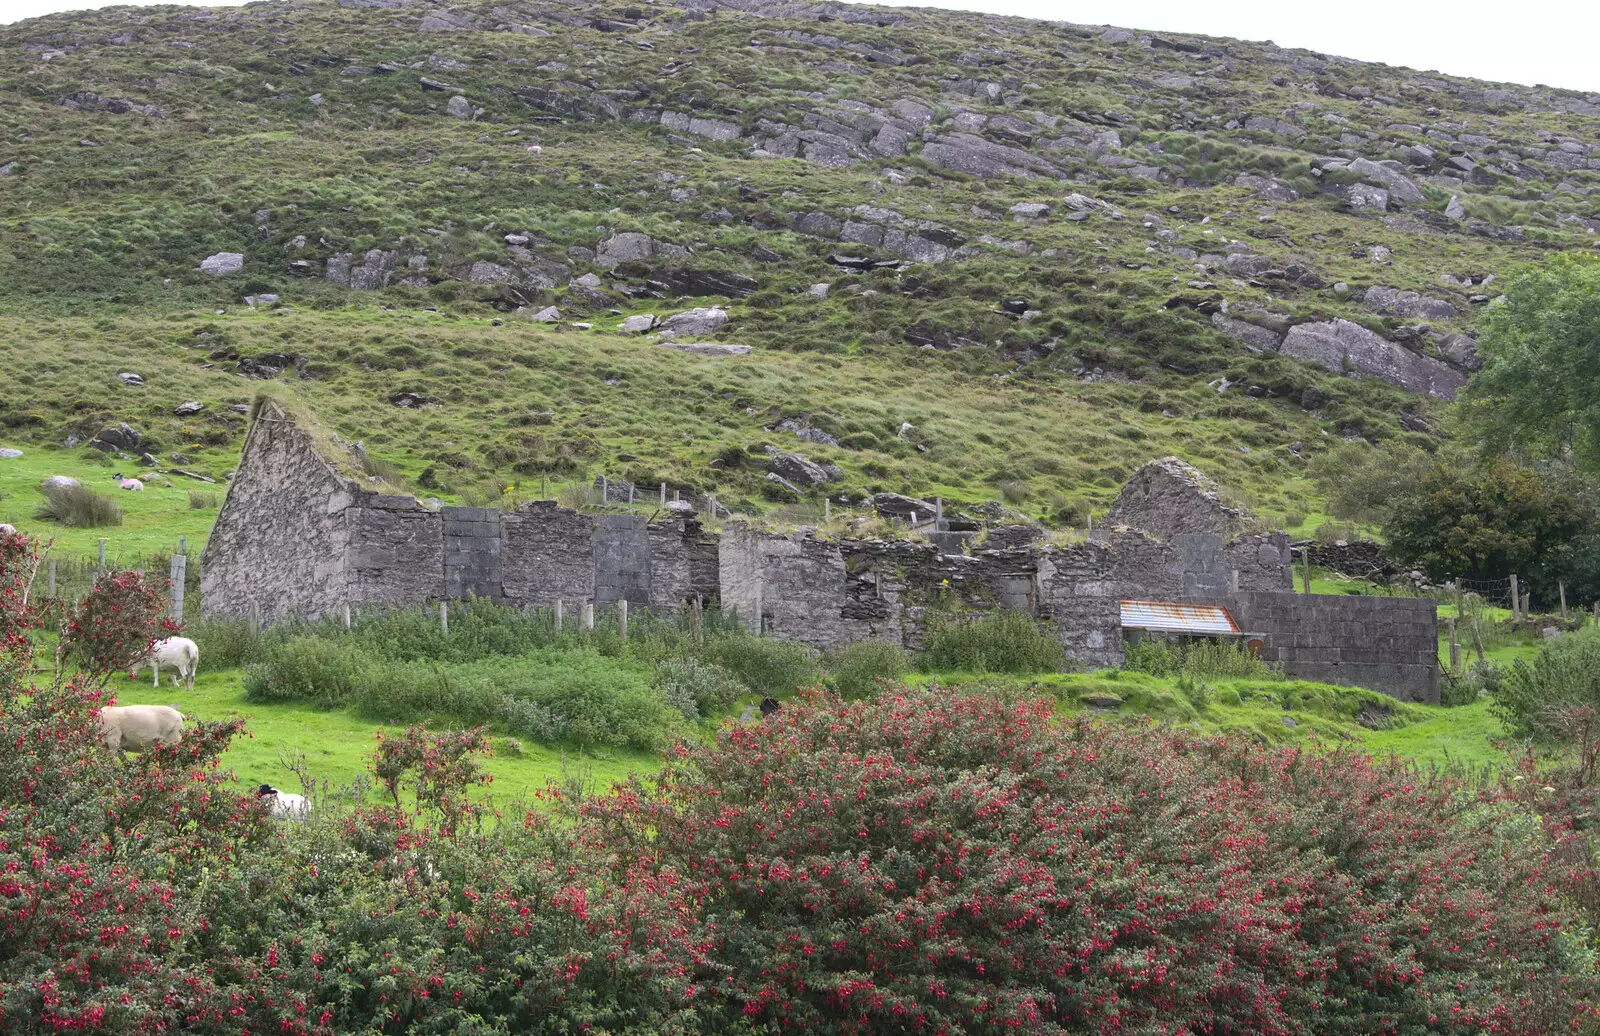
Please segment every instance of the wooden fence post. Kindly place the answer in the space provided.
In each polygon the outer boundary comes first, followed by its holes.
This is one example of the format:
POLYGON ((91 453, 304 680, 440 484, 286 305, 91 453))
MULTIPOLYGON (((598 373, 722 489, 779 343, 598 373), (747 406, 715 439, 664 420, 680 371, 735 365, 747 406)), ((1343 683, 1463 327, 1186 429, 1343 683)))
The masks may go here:
POLYGON ((1516 574, 1510 575, 1510 589, 1512 601, 1511 608, 1513 622, 1519 618, 1519 610, 1521 598, 1519 591, 1519 580, 1516 574))
POLYGON ((825 496, 824 501, 824 521, 826 522, 831 521, 831 498, 825 496))
POLYGON ((170 560, 171 571, 170 576, 171 586, 171 618, 173 622, 181 625, 183 621, 184 595, 186 576, 186 555, 179 553, 172 556, 170 560))
POLYGON ((448 605, 446 601, 441 600, 439 603, 439 615, 442 633, 447 636, 449 631, 448 609, 448 605))
POLYGON ((1481 625, 1478 616, 1473 616, 1472 625, 1476 653, 1481 667, 1486 664, 1486 658, 1481 635, 1481 625))
POLYGON ((1232 569, 1230 574, 1231 592, 1236 595, 1239 593, 1239 569, 1232 569))
POLYGON ((1564 581, 1558 582, 1560 602, 1560 614, 1564 622, 1568 617, 1568 612, 1564 581))
POLYGON ((261 632, 261 619, 259 602, 252 600, 250 604, 249 617, 249 631, 252 636, 259 636, 261 632))
POLYGON ((102 571, 106 566, 106 548, 107 540, 101 537, 98 542, 98 566, 102 571))
POLYGON ((344 629, 348 632, 352 627, 352 612, 350 604, 347 600, 342 606, 342 617, 344 629))
POLYGON ((1448 636, 1450 667, 1452 672, 1460 671, 1460 650, 1457 635, 1457 619, 1453 617, 1448 619, 1448 636))
POLYGON ((626 599, 619 599, 616 603, 616 614, 620 640, 625 643, 628 638, 628 603, 626 599))
POLYGON ((594 628, 595 619, 593 601, 582 603, 581 610, 581 627, 584 632, 591 632, 594 628))
POLYGON ((186 555, 187 551, 186 535, 180 535, 179 542, 178 553, 186 555))
POLYGON ((664 507, 666 503, 667 486, 665 482, 660 485, 659 500, 659 506, 664 507))
POLYGON ((693 638, 697 644, 703 640, 703 622, 702 603, 700 598, 697 594, 691 601, 692 626, 693 638))
POLYGON ((562 632, 564 617, 564 604, 562 600, 557 599, 554 604, 554 631, 558 634, 562 632))

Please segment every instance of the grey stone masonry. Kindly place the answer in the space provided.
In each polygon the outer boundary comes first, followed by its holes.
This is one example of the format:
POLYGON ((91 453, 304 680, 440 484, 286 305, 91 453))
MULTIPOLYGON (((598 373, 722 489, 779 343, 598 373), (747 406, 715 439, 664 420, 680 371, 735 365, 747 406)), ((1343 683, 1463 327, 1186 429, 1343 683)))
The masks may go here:
POLYGON ((335 614, 346 600, 346 562, 348 531, 345 514, 356 494, 353 484, 320 455, 308 435, 268 401, 250 427, 245 448, 246 459, 232 482, 201 558, 201 587, 205 615, 247 618, 254 608, 265 621, 291 617, 335 614))
POLYGON ((501 517, 502 539, 502 592, 507 600, 526 605, 550 605, 558 600, 573 603, 595 600, 595 572, 592 541, 593 518, 550 501, 526 503, 501 517))
POLYGON ((435 600, 444 594, 444 553, 441 516, 420 506, 413 498, 365 494, 345 512, 348 528, 346 600, 353 605, 394 606, 435 600))

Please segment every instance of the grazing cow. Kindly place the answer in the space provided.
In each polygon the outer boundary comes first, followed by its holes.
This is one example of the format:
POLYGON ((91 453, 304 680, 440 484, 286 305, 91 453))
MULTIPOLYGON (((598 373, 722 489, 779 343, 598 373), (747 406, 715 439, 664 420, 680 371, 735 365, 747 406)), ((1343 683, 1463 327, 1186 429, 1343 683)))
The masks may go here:
POLYGON ((177 745, 182 739, 183 715, 173 708, 155 705, 134 705, 102 708, 99 712, 102 739, 111 750, 119 755, 130 751, 143 752, 156 744, 177 745))
POLYGON ((199 659, 199 650, 195 641, 182 637, 171 637, 154 643, 148 651, 132 662, 129 677, 135 679, 142 668, 149 667, 153 672, 153 686, 160 687, 160 672, 163 667, 174 669, 173 686, 181 684, 188 690, 193 690, 199 659))
POLYGON ((270 799, 269 807, 273 818, 298 821, 307 819, 311 809, 309 801, 302 795, 282 792, 268 784, 262 784, 257 791, 258 798, 270 799))
POLYGON ((132 478, 126 478, 120 473, 115 473, 113 477, 118 482, 120 489, 131 491, 142 491, 144 488, 142 481, 132 478))

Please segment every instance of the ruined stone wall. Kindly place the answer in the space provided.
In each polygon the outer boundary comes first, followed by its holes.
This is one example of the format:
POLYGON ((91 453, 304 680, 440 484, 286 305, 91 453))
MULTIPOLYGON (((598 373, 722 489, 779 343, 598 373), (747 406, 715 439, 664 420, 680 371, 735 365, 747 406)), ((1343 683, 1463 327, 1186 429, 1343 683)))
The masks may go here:
POLYGON ((1241 530, 1251 517, 1248 513, 1221 503, 1219 486, 1197 469, 1175 457, 1168 457, 1145 464, 1133 473, 1108 512, 1106 524, 1141 530, 1163 541, 1182 534, 1205 533, 1230 539, 1241 530))
POLYGON ((427 510, 410 497, 361 494, 345 514, 348 531, 347 561, 347 600, 353 605, 377 605, 387 607, 420 604, 443 597, 445 590, 444 520, 438 513, 427 510))
POLYGON ((1262 658, 1282 664, 1288 676, 1328 683, 1366 687, 1406 700, 1435 704, 1439 703, 1437 605, 1433 599, 1303 594, 1288 592, 1245 592, 1219 603, 1229 604, 1244 631, 1263 635, 1262 658))
POLYGON ((648 544, 651 573, 649 604, 653 609, 674 612, 694 597, 708 603, 718 597, 717 537, 706 535, 698 522, 684 519, 671 519, 648 526, 648 544))
POLYGON ((502 588, 507 601, 521 605, 551 606, 557 599, 572 604, 595 599, 595 571, 593 543, 594 518, 549 501, 529 502, 500 517, 502 588))
POLYGON ((353 501, 356 488, 323 459, 309 436, 269 404, 251 427, 242 464, 230 487, 201 559, 202 613, 208 617, 248 618, 254 602, 264 622, 294 616, 316 616, 338 614, 347 598, 345 509, 353 501))
MULTIPOLYGON (((1040 552, 1038 566, 1039 616, 1052 622, 1069 657, 1089 670, 1120 665, 1123 659, 1123 644, 1120 620, 1120 601, 1128 587, 1116 571, 1120 557, 1115 543, 1090 542, 1082 544, 1048 548, 1040 552)), ((1141 536, 1128 539, 1127 546, 1148 554, 1136 567, 1148 571, 1161 572, 1156 542, 1141 536)))

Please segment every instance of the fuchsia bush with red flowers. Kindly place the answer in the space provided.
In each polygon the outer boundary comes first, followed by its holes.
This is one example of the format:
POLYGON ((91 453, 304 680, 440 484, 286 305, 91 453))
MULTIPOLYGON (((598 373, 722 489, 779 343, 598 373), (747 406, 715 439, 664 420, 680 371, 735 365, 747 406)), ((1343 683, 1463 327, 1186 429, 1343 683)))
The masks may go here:
MULTIPOLYGON (((1597 803, 1592 788, 1551 788, 1533 764, 1501 786, 1472 788, 1345 754, 1317 755, 1142 726, 1061 723, 1044 702, 1010 702, 970 691, 906 690, 851 704, 813 693, 764 722, 724 727, 712 744, 676 749, 662 772, 578 804, 551 792, 518 823, 470 801, 484 733, 431 734, 417 727, 379 741, 373 771, 393 801, 344 807, 324 801, 305 823, 271 823, 261 802, 216 767, 240 723, 188 725, 182 744, 120 762, 98 745, 93 721, 110 652, 59 684, 33 685, 33 617, 22 600, 32 549, 0 544, 0 1032, 445 1033, 1525 1033, 1597 1031, 1594 937, 1583 925, 1600 903, 1586 827, 1597 803)), ((116 615, 126 628, 102 643, 137 643, 158 630, 140 583, 110 579, 80 615, 116 615)))
POLYGON ((696 907, 686 941, 708 947, 692 972, 696 999, 721 1019, 742 1016, 789 1031, 854 1032, 1530 1033, 1561 1030, 1582 1016, 1597 986, 1561 886, 1570 875, 1553 860, 1537 823, 1492 798, 1350 755, 1260 748, 1242 739, 1203 739, 1156 728, 1056 721, 1045 702, 1016 703, 932 689, 847 706, 821 697, 784 709, 772 722, 725 729, 713 747, 682 751, 661 777, 589 805, 588 851, 610 857, 616 882, 669 882, 696 907))

